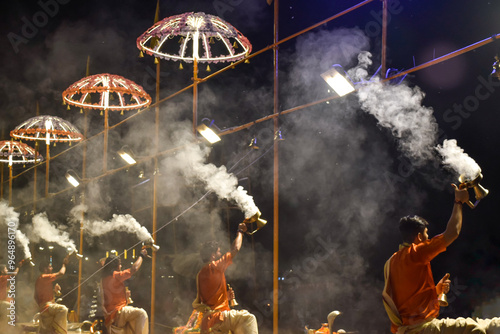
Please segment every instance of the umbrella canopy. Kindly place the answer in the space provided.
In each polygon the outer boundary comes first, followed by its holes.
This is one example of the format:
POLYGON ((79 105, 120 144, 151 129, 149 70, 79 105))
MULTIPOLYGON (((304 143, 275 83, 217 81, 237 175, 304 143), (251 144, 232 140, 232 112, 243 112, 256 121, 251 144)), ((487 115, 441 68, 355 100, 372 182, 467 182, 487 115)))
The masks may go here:
POLYGON ((49 145, 51 141, 67 142, 80 141, 83 139, 83 135, 70 123, 58 117, 46 115, 42 115, 31 118, 23 122, 10 132, 11 137, 15 138, 31 140, 45 140, 47 145, 49 145))
POLYGON ((143 88, 132 81, 120 76, 106 73, 88 76, 74 83, 62 93, 64 103, 85 109, 108 110, 131 110, 144 108, 150 105, 152 100, 149 94, 143 88))
POLYGON ((14 141, 0 141, 0 162, 4 162, 9 164, 10 167, 12 164, 29 163, 34 163, 42 161, 43 157, 31 147, 26 144, 20 142, 14 141))
POLYGON ((195 60, 199 62, 232 62, 242 59, 251 52, 252 47, 247 38, 231 25, 218 17, 200 12, 195 13, 191 12, 168 17, 156 23, 137 39, 137 47, 148 54, 158 58, 177 61, 193 62, 195 60))

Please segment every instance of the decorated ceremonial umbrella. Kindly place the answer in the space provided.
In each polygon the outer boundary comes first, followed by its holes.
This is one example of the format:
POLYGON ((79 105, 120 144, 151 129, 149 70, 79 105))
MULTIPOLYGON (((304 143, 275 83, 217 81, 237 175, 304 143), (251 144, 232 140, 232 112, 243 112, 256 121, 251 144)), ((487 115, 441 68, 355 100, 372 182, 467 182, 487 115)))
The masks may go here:
POLYGON ((15 164, 36 163, 42 161, 43 157, 34 149, 26 144, 16 141, 0 141, 0 162, 4 163, 8 163, 9 167, 9 206, 12 201, 12 165, 15 164))
POLYGON ((55 116, 44 115, 31 118, 23 122, 10 132, 11 137, 15 138, 31 140, 40 140, 45 141, 48 146, 52 142, 67 142, 82 141, 83 136, 76 127, 67 121, 55 116))
POLYGON ((152 100, 149 94, 143 88, 132 81, 120 76, 105 73, 85 77, 69 86, 62 94, 63 102, 69 106, 75 106, 81 109, 89 109, 100 110, 102 115, 104 111, 104 142, 103 173, 107 170, 108 110, 121 111, 121 115, 126 110, 138 110, 148 107, 152 100))
POLYGON ((145 92, 143 88, 132 81, 120 76, 105 73, 85 77, 71 85, 62 94, 63 100, 68 106, 72 105, 84 109, 94 109, 102 111, 113 110, 118 111, 131 110, 144 108, 150 105, 151 101, 149 94, 145 92))
POLYGON ((140 36, 137 40, 137 47, 141 50, 141 54, 144 52, 157 58, 176 61, 184 61, 188 63, 193 63, 193 131, 195 132, 197 120, 197 97, 198 71, 198 63, 234 62, 244 58, 251 52, 252 47, 247 38, 231 25, 218 17, 200 12, 195 13, 191 12, 168 17, 156 23, 140 36))
MULTIPOLYGON (((50 156, 50 142, 67 142, 80 141, 83 139, 83 135, 72 124, 67 121, 55 116, 45 115, 41 115, 29 119, 23 122, 10 132, 11 137, 21 139, 40 141, 45 141, 46 145, 46 167, 45 196, 48 196, 50 156)), ((35 175, 35 185, 36 183, 36 173, 35 175)))

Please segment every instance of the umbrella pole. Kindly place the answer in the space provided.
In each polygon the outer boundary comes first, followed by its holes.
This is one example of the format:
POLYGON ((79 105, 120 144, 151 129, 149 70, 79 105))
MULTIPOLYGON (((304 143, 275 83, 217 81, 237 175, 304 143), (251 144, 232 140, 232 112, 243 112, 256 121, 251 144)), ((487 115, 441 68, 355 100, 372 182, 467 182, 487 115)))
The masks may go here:
POLYGON ((50 141, 47 145, 46 143, 46 165, 45 184, 45 197, 48 197, 49 191, 49 176, 50 158, 50 141))
POLYGON ((9 199, 8 197, 9 206, 13 205, 12 204, 12 164, 9 164, 9 199))
POLYGON ((196 135, 197 119, 197 112, 198 92, 198 87, 197 89, 198 81, 198 64, 197 59, 198 58, 194 57, 193 64, 193 134, 196 135))

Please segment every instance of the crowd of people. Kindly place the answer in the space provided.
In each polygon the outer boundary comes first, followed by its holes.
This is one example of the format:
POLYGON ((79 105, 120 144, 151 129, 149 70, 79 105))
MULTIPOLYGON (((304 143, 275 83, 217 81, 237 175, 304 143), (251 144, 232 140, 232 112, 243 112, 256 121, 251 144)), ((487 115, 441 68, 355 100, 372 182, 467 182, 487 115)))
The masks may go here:
MULTIPOLYGON (((204 313, 202 333, 215 332, 226 333, 230 331, 236 334, 258 334, 256 317, 245 310, 234 310, 229 307, 229 298, 234 297, 234 291, 228 290, 224 273, 242 246, 243 236, 247 229, 247 224, 241 223, 238 227, 238 231, 230 252, 222 255, 219 245, 215 242, 208 242, 201 247, 200 256, 205 264, 196 277, 197 285, 197 297, 193 304, 193 308, 203 308, 204 313)), ((147 249, 142 249, 139 255, 130 268, 124 270, 119 256, 111 255, 102 260, 101 277, 98 284, 98 303, 99 313, 104 319, 104 331, 108 334, 148 334, 150 325, 147 312, 142 308, 130 306, 130 292, 126 283, 141 267, 147 255, 147 249)), ((56 281, 65 274, 69 259, 69 255, 64 258, 60 269, 55 273, 51 261, 42 261, 39 266, 40 274, 35 283, 34 292, 34 299, 38 307, 38 312, 34 317, 39 323, 38 332, 42 334, 66 334, 68 330, 68 308, 61 303, 57 302, 56 297, 61 294, 61 287, 56 281)), ((8 324, 8 309, 12 299, 8 295, 8 280, 19 273, 19 266, 13 272, 7 271, 7 266, 0 265, 0 333, 8 333, 14 330, 12 324, 8 324)))
MULTIPOLYGON (((382 293, 382 302, 391 324, 391 333, 404 334, 466 333, 477 334, 500 334, 500 318, 485 319, 471 318, 439 318, 440 309, 450 288, 451 281, 448 273, 435 284, 430 262, 457 239, 462 229, 462 206, 469 201, 469 195, 466 189, 461 189, 453 184, 455 197, 452 212, 444 232, 431 238, 428 234, 429 223, 420 216, 406 216, 400 219, 399 227, 403 242, 398 249, 387 261, 384 267, 385 284, 382 293)), ((192 327, 182 327, 178 333, 190 332, 195 328, 202 334, 209 333, 258 334, 258 327, 256 317, 246 310, 237 310, 230 307, 230 300, 234 299, 234 292, 228 288, 225 273, 242 247, 243 235, 248 229, 245 221, 239 224, 236 236, 229 251, 222 255, 220 245, 214 241, 205 242, 200 249, 200 255, 203 265, 196 276, 197 297, 192 303, 194 320, 189 322, 192 327)), ((144 248, 130 268, 123 270, 120 257, 112 255, 102 260, 101 277, 98 285, 100 310, 104 320, 104 327, 108 334, 148 334, 150 325, 147 312, 143 308, 134 307, 129 304, 130 296, 126 283, 141 267, 148 252, 144 248)), ((68 256, 63 260, 60 270, 54 273, 51 262, 40 262, 40 275, 36 281, 34 298, 39 308, 38 316, 41 333, 62 334, 67 333, 68 308, 54 300, 61 288, 55 281, 65 274, 68 256)), ((18 274, 19 266, 12 271, 8 271, 6 265, 0 265, 0 325, 1 333, 8 333, 8 308, 11 302, 7 287, 8 281, 18 274)))

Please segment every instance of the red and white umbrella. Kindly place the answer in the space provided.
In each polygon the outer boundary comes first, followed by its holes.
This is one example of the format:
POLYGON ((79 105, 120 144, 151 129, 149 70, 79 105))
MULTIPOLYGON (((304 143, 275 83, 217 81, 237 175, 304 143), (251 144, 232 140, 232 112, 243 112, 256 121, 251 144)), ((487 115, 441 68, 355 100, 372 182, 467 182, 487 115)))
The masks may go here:
POLYGON ((9 141, 0 141, 0 162, 8 163, 10 167, 14 164, 29 163, 36 163, 42 161, 43 157, 31 147, 26 144, 16 141, 9 141))

